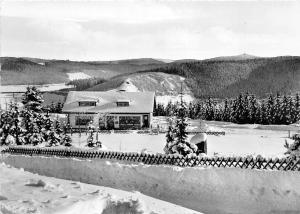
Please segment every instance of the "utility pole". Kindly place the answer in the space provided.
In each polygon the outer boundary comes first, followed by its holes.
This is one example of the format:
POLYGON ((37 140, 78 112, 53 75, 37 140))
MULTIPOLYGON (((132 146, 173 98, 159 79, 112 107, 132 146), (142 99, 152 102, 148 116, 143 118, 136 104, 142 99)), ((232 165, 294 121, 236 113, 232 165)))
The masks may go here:
POLYGON ((182 81, 181 82, 181 87, 180 94, 181 102, 181 106, 183 103, 183 96, 182 98, 183 94, 182 81))
POLYGON ((1 85, 1 81, 2 69, 1 68, 2 64, 0 64, 0 112, 2 109, 2 92, 1 94, 2 90, 1 85))

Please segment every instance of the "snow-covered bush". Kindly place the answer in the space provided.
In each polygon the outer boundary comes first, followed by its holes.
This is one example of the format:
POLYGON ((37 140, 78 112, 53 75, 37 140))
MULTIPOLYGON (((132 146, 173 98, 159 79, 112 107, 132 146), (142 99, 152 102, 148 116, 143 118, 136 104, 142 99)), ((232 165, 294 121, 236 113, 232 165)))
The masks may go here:
POLYGON ((91 124, 93 123, 91 123, 88 128, 89 136, 87 139, 87 146, 90 147, 99 147, 101 148, 102 144, 99 140, 98 142, 98 139, 94 140, 94 134, 95 134, 94 130, 94 126, 91 124))
POLYGON ((289 145, 286 140, 285 147, 286 149, 287 147, 287 152, 284 154, 286 154, 290 157, 288 158, 296 159, 294 158, 299 159, 300 157, 300 134, 295 134, 293 137, 294 143, 290 144, 289 145))

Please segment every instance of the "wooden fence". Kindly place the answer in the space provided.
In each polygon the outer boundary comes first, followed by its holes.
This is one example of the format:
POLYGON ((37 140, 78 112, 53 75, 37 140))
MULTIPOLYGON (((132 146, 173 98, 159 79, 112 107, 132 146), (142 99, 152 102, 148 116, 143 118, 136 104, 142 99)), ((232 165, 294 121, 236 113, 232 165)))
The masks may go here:
POLYGON ((95 151, 81 150, 67 149, 45 148, 8 147, 0 153, 4 153, 20 155, 41 156, 56 156, 60 157, 92 159, 94 158, 99 159, 107 159, 143 163, 153 165, 173 165, 183 167, 209 166, 214 167, 231 167, 247 169, 281 170, 300 171, 300 160, 284 158, 267 159, 262 157, 203 157, 199 156, 191 157, 185 157, 178 155, 153 154, 139 153, 114 152, 110 151, 95 151))

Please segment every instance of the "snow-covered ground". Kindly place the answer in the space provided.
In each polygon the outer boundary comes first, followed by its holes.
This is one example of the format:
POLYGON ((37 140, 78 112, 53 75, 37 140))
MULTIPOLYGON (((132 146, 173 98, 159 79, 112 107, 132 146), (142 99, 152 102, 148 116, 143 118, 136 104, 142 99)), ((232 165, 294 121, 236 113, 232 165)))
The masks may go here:
MULTIPOLYGON (((176 102, 180 102, 181 98, 181 96, 179 95, 175 96, 169 95, 165 95, 161 96, 156 96, 156 102, 162 104, 166 106, 169 102, 176 103, 176 102)), ((192 95, 188 94, 184 94, 182 97, 183 101, 187 103, 193 102, 195 98, 192 95)))
MULTIPOLYGON (((252 155, 254 156, 261 155, 265 157, 284 157, 284 152, 287 150, 284 148, 285 140, 292 143, 292 140, 288 138, 288 130, 291 130, 291 135, 299 130, 299 127, 293 126, 273 126, 251 125, 241 125, 229 123, 210 121, 203 122, 206 131, 216 132, 215 131, 225 132, 225 136, 223 135, 218 136, 212 135, 208 135, 208 155, 211 156, 217 155, 222 156, 243 156, 252 155)), ((98 137, 107 150, 129 152, 137 152, 146 151, 150 153, 164 153, 163 149, 166 143, 165 138, 165 134, 152 135, 148 134, 138 134, 134 132, 129 134, 119 134, 115 133, 109 134, 99 134, 98 137)), ((83 132, 80 137, 79 134, 73 134, 72 138, 74 146, 77 147, 85 148, 88 136, 83 132)), ((189 131, 200 131, 200 121, 193 120, 189 122, 189 131)), ((163 118, 155 118, 155 120, 161 120, 159 123, 161 128, 168 125, 163 118)), ((189 135, 187 140, 190 140, 194 135, 189 135)))
MULTIPOLYGON (((38 88, 39 90, 43 92, 46 91, 54 91, 67 88, 71 88, 75 86, 69 85, 64 84, 66 83, 59 83, 57 84, 51 84, 35 85, 31 85, 29 86, 34 86, 38 88)), ((26 90, 29 85, 0 85, 0 92, 9 93, 19 93, 26 92, 26 90)))
POLYGON ((92 77, 82 72, 75 72, 73 73, 67 73, 68 77, 71 81, 73 80, 84 79, 88 79, 92 77))
MULTIPOLYGON (((149 196, 201 212, 209 214, 249 214, 300 213, 300 173, 291 171, 258 170, 231 168, 204 168, 200 167, 186 168, 158 165, 133 164, 95 159, 91 160, 83 160, 67 158, 34 157, 17 155, 6 155, 0 159, 7 164, 35 173, 46 176, 72 180, 68 182, 62 183, 43 177, 30 182, 30 178, 19 174, 9 174, 7 170, 2 171, 4 181, 1 195, 3 199, 0 203, 16 204, 25 203, 43 205, 54 209, 66 200, 70 203, 79 202, 71 208, 63 210, 59 213, 79 213, 87 213, 83 209, 91 210, 98 214, 92 206, 98 206, 100 211, 102 201, 107 192, 119 198, 125 198, 125 192, 109 190, 95 186, 89 187, 76 182, 81 182, 114 188, 131 192, 135 198, 141 199, 138 203, 149 208, 147 211, 134 213, 167 213, 194 213, 191 211, 183 210, 178 207, 174 207, 169 210, 161 206, 160 201, 149 201, 138 193, 132 193, 132 191, 137 191, 149 196), (19 202, 18 195, 27 195, 19 202), (23 194, 19 189, 24 188, 28 194, 23 194), (31 202, 28 198, 35 199, 31 202), (43 191, 46 195, 41 195, 43 191)), ((105 212, 109 213, 123 213, 121 212, 105 212)))
POLYGON ((147 196, 138 192, 131 192, 100 186, 94 185, 68 180, 66 180, 43 176, 24 171, 23 169, 17 169, 3 163, 0 166, 0 214, 20 214, 33 213, 48 214, 52 213, 59 214, 77 214, 126 213, 160 213, 162 214, 167 213, 190 214, 198 212, 173 204, 147 196))

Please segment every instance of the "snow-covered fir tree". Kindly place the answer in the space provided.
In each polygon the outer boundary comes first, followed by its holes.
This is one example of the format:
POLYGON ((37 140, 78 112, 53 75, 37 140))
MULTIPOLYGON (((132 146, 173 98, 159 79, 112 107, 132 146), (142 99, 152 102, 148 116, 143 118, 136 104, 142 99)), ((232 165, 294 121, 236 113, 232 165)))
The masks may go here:
POLYGON ((275 118, 275 103, 274 96, 271 94, 270 94, 267 100, 266 107, 266 113, 267 119, 266 117, 267 124, 274 124, 275 118))
POLYGON ((165 153, 168 154, 172 153, 170 152, 170 148, 172 148, 174 143, 175 143, 175 134, 176 130, 174 126, 174 123, 173 118, 169 118, 169 125, 168 130, 166 134, 166 144, 164 148, 165 153))
POLYGON ((282 105, 281 122, 281 124, 290 124, 291 122, 291 102, 290 100, 291 98, 285 95, 284 97, 283 95, 282 105))
POLYGON ((205 111, 207 121, 208 120, 213 120, 215 115, 214 114, 215 110, 214 112, 214 104, 212 98, 209 97, 206 102, 205 111))
POLYGON ((295 121, 293 122, 297 122, 300 121, 300 95, 297 93, 295 97, 295 108, 294 117, 295 121))
POLYGON ((274 107, 274 121, 273 119, 274 124, 280 124, 282 111, 282 101, 280 93, 277 93, 275 100, 274 107))
POLYGON ((222 120, 228 122, 230 121, 231 113, 230 103, 229 103, 228 99, 225 99, 224 104, 224 106, 222 114, 222 120))
POLYGON ((260 124, 268 124, 267 118, 267 114, 268 115, 266 106, 264 102, 263 101, 260 108, 260 112, 258 120, 260 124))
POLYGON ((53 121, 50 118, 48 114, 44 115, 40 113, 40 100, 42 100, 42 96, 38 95, 37 101, 34 105, 31 101, 30 102, 28 97, 33 100, 32 96, 32 91, 36 90, 29 87, 27 93, 25 93, 23 101, 26 100, 29 102, 24 102, 24 108, 20 109, 18 105, 13 103, 8 111, 1 112, 0 125, 0 134, 1 144, 12 144, 21 145, 25 144, 36 145, 43 142, 48 142, 50 146, 62 144, 66 142, 70 143, 70 139, 61 129, 57 127, 55 129, 53 121))
POLYGON ((40 91, 34 86, 29 86, 26 91, 22 98, 22 103, 25 107, 27 109, 31 110, 35 112, 41 112, 42 108, 43 99, 40 91))
POLYGON ((175 126, 173 129, 173 125, 170 125, 169 131, 167 134, 167 143, 164 149, 167 155, 168 154, 179 154, 185 156, 191 154, 196 153, 197 149, 197 146, 187 141, 187 134, 186 130, 188 123, 187 125, 186 110, 187 110, 186 105, 181 99, 180 107, 179 107, 175 122, 175 126), (174 141, 173 139, 174 136, 174 141))
POLYGON ((258 117, 258 113, 259 105, 255 96, 254 95, 250 95, 249 100, 249 121, 250 119, 249 123, 256 123, 258 122, 257 115, 258 117))

